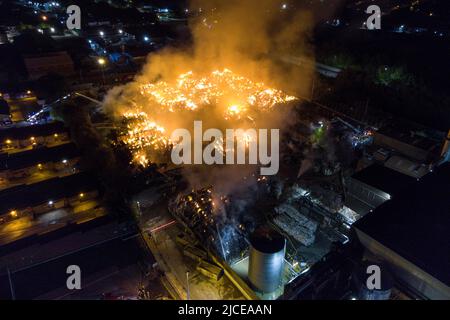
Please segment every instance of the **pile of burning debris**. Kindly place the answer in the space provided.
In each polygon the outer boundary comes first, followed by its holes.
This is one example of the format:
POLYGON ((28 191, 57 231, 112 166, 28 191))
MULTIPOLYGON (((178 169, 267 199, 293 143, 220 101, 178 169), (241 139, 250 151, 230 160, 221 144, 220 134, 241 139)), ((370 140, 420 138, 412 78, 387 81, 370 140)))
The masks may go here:
POLYGON ((220 115, 216 120, 216 128, 220 127, 221 123, 230 121, 253 124, 261 114, 273 109, 278 105, 285 104, 298 99, 296 97, 290 96, 281 91, 267 86, 261 82, 256 82, 226 69, 204 74, 197 74, 191 71, 180 75, 173 81, 169 82, 163 81, 152 83, 139 83, 137 92, 134 93, 134 98, 126 103, 120 116, 124 122, 124 129, 119 135, 119 141, 125 144, 133 154, 133 162, 144 167, 156 162, 155 155, 163 154, 172 148, 174 142, 170 140, 170 126, 174 123, 178 123, 195 114, 200 121, 205 113, 210 121, 214 115, 220 115))
POLYGON ((265 218, 258 208, 255 209, 255 203, 259 203, 258 199, 263 198, 268 198, 273 192, 267 177, 252 177, 256 183, 250 183, 244 191, 237 194, 223 195, 213 192, 213 188, 210 187, 194 190, 186 194, 180 194, 169 203, 169 210, 174 217, 180 222, 208 249, 222 257, 225 261, 229 262, 241 259, 248 248, 248 244, 247 239, 258 223, 262 222, 265 218))
POLYGON ((229 198, 225 196, 214 196, 211 187, 193 191, 186 195, 180 194, 174 200, 169 203, 169 211, 199 239, 204 245, 208 249, 216 253, 224 259, 228 260, 246 249, 245 242, 246 234, 244 224, 236 224, 231 222, 227 213, 227 208, 229 208, 229 198))

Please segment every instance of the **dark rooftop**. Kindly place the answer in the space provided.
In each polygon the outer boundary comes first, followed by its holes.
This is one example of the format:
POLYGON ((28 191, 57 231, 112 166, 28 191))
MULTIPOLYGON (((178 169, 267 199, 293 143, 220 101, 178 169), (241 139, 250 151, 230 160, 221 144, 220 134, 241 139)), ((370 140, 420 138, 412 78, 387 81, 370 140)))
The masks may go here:
POLYGON ((0 98, 0 114, 5 115, 9 115, 10 113, 10 109, 9 105, 5 99, 0 98))
POLYGON ((398 140, 404 143, 411 145, 423 150, 430 151, 434 149, 439 148, 442 142, 445 137, 445 133, 434 130, 408 121, 402 120, 396 120, 389 124, 383 127, 378 130, 379 133, 393 138, 398 140))
POLYGON ((0 215, 16 209, 21 209, 45 203, 51 200, 56 201, 62 198, 74 196, 82 192, 86 192, 96 190, 98 186, 96 178, 92 174, 86 173, 80 173, 60 178, 59 177, 28 185, 21 185, 0 191, 0 215))
POLYGON ((0 142, 3 142, 8 139, 14 140, 17 139, 27 139, 33 136, 37 137, 42 136, 47 136, 56 133, 62 133, 67 131, 62 122, 54 122, 50 123, 38 125, 20 127, 16 127, 5 129, 0 130, 0 142))
POLYGON ((284 248, 285 244, 285 240, 283 236, 279 233, 271 228, 267 227, 260 227, 254 231, 250 238, 250 242, 253 247, 257 250, 264 253, 274 253, 278 252, 284 248))
POLYGON ((61 161, 65 159, 71 159, 75 157, 79 156, 79 152, 76 147, 72 142, 65 144, 49 148, 45 147, 17 153, 0 155, 0 171, 5 170, 16 170, 29 167, 35 165, 39 163, 56 162, 61 161))
POLYGON ((404 189, 412 186, 417 183, 417 180, 411 177, 391 169, 378 164, 374 164, 358 172, 351 177, 377 189, 387 193, 392 196, 396 196, 397 194, 402 193, 404 189))
POLYGON ((432 173, 425 176, 418 183, 405 186, 402 192, 392 200, 386 202, 354 224, 354 227, 360 230, 383 245, 389 248, 445 284, 450 286, 450 179, 450 163, 445 163, 439 167, 432 173))

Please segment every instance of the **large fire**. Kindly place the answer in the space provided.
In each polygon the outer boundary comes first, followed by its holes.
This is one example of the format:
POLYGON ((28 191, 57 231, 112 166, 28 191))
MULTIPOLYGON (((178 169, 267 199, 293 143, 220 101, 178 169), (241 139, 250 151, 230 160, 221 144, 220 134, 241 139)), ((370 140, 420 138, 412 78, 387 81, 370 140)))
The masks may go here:
POLYGON ((261 82, 254 82, 247 78, 236 74, 227 69, 221 71, 217 70, 205 75, 198 75, 191 71, 178 76, 174 82, 161 82, 140 84, 141 105, 134 102, 127 111, 122 114, 127 124, 127 129, 121 140, 132 150, 134 162, 145 167, 151 162, 148 156, 157 151, 164 151, 171 147, 170 134, 157 120, 160 116, 165 116, 182 111, 187 112, 195 112, 208 107, 218 107, 225 121, 246 119, 253 122, 253 115, 261 112, 268 111, 278 104, 283 104, 297 99, 277 89, 270 88, 261 82))

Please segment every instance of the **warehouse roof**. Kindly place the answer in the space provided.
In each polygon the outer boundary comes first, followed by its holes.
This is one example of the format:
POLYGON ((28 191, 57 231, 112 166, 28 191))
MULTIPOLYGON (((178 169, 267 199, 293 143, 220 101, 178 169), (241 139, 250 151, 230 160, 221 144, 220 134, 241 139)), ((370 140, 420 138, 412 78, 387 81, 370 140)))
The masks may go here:
POLYGON ((390 249, 445 284, 450 286, 450 200, 450 163, 445 163, 439 167, 432 173, 425 176, 418 183, 407 186, 393 199, 384 203, 372 212, 368 214, 354 224, 355 227, 386 247, 390 249))
POLYGON ((364 183, 377 189, 387 193, 392 196, 394 196, 402 192, 406 188, 411 186, 417 183, 417 179, 411 177, 391 169, 378 164, 374 164, 358 172, 352 176, 352 178, 364 183))
POLYGON ((57 146, 49 148, 45 147, 37 149, 30 150, 23 152, 9 154, 5 154, 0 156, 0 171, 7 170, 16 170, 33 166, 39 163, 57 162, 61 161, 65 159, 71 159, 79 156, 79 152, 74 143, 68 143, 57 146))
POLYGON ((69 197, 74 196, 82 192, 87 192, 97 190, 98 186, 96 178, 91 174, 83 173, 76 174, 60 178, 55 178, 36 183, 29 185, 21 185, 0 191, 0 214, 2 214, 12 211, 10 210, 22 209, 45 203, 51 200, 56 201, 65 197, 69 197))
POLYGON ((2 142, 8 139, 14 140, 19 139, 28 139, 33 136, 35 137, 46 136, 51 135, 57 133, 62 133, 67 131, 62 122, 52 122, 50 123, 37 125, 18 127, 9 128, 0 130, 0 141, 2 142))

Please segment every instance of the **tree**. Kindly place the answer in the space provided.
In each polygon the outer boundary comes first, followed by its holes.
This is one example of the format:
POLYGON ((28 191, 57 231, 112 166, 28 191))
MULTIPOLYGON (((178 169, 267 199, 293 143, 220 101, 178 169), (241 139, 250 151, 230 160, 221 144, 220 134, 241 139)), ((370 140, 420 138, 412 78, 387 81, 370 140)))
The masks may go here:
POLYGON ((405 67, 395 66, 394 67, 382 66, 377 69, 374 81, 376 84, 380 85, 393 87, 394 86, 410 86, 415 83, 413 75, 407 72, 405 67))

